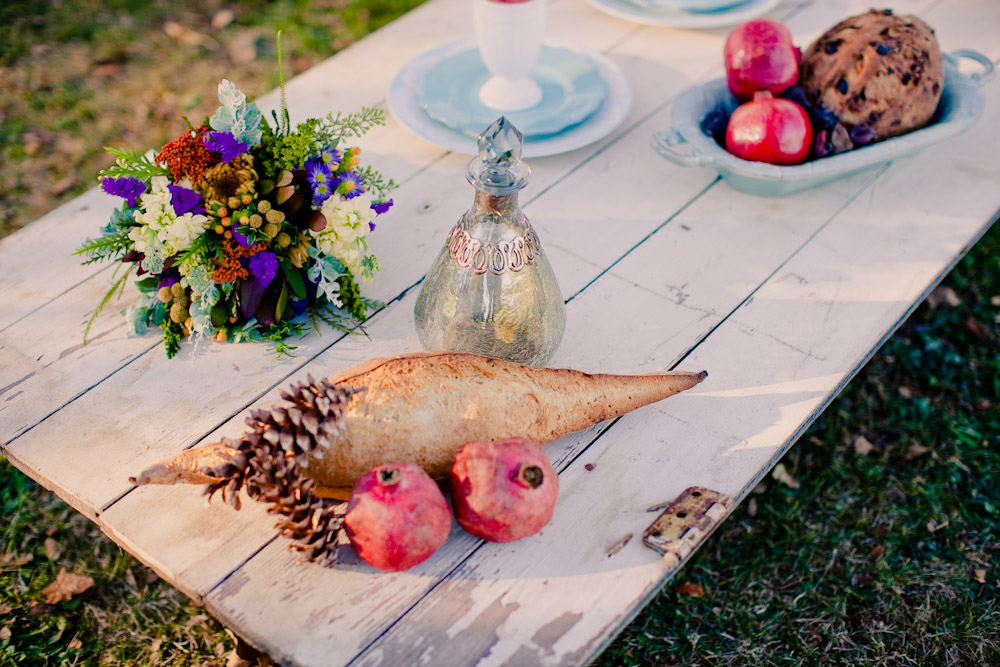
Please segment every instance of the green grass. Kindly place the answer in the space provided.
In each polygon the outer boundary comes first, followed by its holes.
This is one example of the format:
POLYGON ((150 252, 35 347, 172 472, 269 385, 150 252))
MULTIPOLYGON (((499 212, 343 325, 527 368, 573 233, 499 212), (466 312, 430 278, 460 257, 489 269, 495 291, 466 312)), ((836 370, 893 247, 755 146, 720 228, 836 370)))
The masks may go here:
MULTIPOLYGON (((1000 664, 1000 609, 997 560, 1000 546, 1000 230, 990 231, 945 283, 955 298, 920 308, 782 461, 800 486, 793 489, 769 477, 663 592, 596 661, 596 665, 1000 664), (698 598, 676 591, 683 584, 700 584, 705 594, 698 598), (874 449, 859 455, 854 443, 862 436, 874 449)), ((89 175, 110 163, 101 145, 136 148, 161 144, 183 131, 182 114, 197 118, 214 110, 214 84, 224 76, 259 94, 276 86, 274 31, 283 28, 288 73, 300 72, 415 5, 420 0, 264 0, 185 2, 178 0, 79 0, 57 3, 14 1, 0 5, 0 175, 0 237, 92 186, 89 175), (226 26, 213 29, 211 20, 228 7, 236 13, 226 26), (175 40, 163 30, 169 20, 192 31, 175 40)), ((224 665, 233 641, 217 622, 104 537, 94 525, 0 459, 0 665, 224 665), (71 600, 48 605, 42 591, 63 570, 92 577, 96 585, 71 600)))

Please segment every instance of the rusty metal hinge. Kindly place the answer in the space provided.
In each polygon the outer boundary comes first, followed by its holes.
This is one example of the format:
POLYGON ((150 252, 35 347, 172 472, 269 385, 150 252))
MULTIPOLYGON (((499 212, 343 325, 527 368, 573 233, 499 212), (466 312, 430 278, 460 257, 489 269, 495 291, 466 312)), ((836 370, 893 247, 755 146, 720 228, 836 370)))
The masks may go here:
MULTIPOLYGON (((731 497, 703 487, 689 487, 670 503, 645 531, 643 536, 644 544, 664 555, 664 562, 667 567, 677 567, 684 558, 694 551, 725 518, 731 505, 731 497)), ((663 505, 652 507, 649 511, 661 509, 663 505)))

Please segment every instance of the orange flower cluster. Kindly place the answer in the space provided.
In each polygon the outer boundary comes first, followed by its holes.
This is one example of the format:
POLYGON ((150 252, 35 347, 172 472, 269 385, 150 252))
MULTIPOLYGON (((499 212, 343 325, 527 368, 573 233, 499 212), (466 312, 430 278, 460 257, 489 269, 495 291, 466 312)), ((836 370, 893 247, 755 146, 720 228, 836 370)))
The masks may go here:
POLYGON ((213 281, 218 284, 232 281, 238 278, 244 279, 249 277, 249 272, 240 262, 240 258, 249 258, 266 249, 266 242, 261 241, 248 248, 242 246, 232 239, 223 239, 223 253, 224 257, 222 261, 216 260, 216 269, 212 275, 213 281))
POLYGON ((219 162, 219 158, 213 155, 204 145, 204 135, 211 129, 207 124, 202 124, 194 131, 188 131, 175 140, 164 145, 161 151, 156 157, 157 162, 164 162, 168 164, 175 182, 188 176, 193 184, 197 184, 206 170, 219 162))

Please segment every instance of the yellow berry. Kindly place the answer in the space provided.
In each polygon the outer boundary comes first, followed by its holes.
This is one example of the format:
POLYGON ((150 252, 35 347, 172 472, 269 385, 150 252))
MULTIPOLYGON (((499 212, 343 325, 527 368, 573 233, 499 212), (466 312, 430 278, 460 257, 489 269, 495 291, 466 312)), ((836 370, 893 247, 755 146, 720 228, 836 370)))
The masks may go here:
POLYGON ((222 218, 220 222, 223 226, 228 227, 232 224, 232 219, 227 216, 222 218))
POLYGON ((247 194, 244 194, 241 199, 242 204, 247 205, 251 203, 252 199, 251 195, 247 194))
POLYGON ((225 329, 220 329, 216 334, 215 339, 219 342, 225 342, 227 339, 227 335, 225 329))
POLYGON ((233 235, 231 231, 227 230, 224 233, 224 237, 227 239, 232 239, 233 237, 233 235))
POLYGON ((272 206, 268 200, 263 200, 257 203, 257 207, 258 211, 262 213, 266 213, 267 211, 271 210, 272 206))
POLYGON ((269 223, 279 224, 285 220, 285 214, 281 210, 275 209, 270 209, 266 214, 266 218, 269 223))
POLYGON ((280 227, 276 224, 272 223, 267 223, 269 224, 264 225, 263 230, 264 234, 270 238, 274 238, 280 231, 280 227))
POLYGON ((216 211, 216 215, 221 216, 219 217, 224 217, 228 215, 228 211, 225 207, 221 207, 216 211))
POLYGON ((291 236, 285 232, 280 232, 275 239, 276 245, 280 247, 285 248, 289 246, 291 242, 291 236))
POLYGON ((217 225, 214 231, 218 234, 228 233, 222 225, 217 225))
POLYGON ((170 287, 165 287, 160 288, 157 293, 157 297, 160 302, 165 304, 171 302, 173 295, 170 287))
POLYGON ((258 229, 262 226, 263 222, 263 218, 258 214, 252 214, 248 219, 247 224, 254 229, 258 229))
POLYGON ((238 318, 234 315, 231 315, 228 319, 229 322, 232 323, 236 323, 237 319, 238 318))

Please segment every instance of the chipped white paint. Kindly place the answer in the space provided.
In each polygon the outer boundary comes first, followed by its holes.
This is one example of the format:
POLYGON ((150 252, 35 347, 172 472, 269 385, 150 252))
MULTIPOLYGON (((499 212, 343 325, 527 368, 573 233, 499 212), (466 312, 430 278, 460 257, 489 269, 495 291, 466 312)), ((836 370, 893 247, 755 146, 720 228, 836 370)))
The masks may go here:
MULTIPOLYGON (((987 115, 966 135, 895 164, 778 201, 733 192, 707 169, 681 168, 662 160, 648 148, 648 136, 670 124, 670 102, 693 82, 718 76, 724 31, 691 32, 636 26, 601 14, 574 0, 551 2, 552 38, 603 50, 626 70, 637 92, 632 112, 620 130, 593 146, 531 163, 534 179, 522 198, 569 301, 567 334, 552 364, 590 371, 638 372, 673 367, 710 370, 710 378, 694 390, 553 443, 546 448, 561 474, 561 493, 554 520, 537 536, 507 545, 482 544, 456 528, 444 548, 418 568, 398 574, 382 574, 365 565, 328 570, 300 562, 271 531, 271 518, 250 502, 240 513, 218 502, 206 508, 197 488, 129 488, 127 476, 166 453, 241 432, 246 406, 269 406, 292 380, 331 375, 363 359, 419 349, 412 325, 413 289, 366 325, 367 336, 309 335, 293 360, 276 360, 265 347, 205 344, 167 362, 154 337, 128 340, 116 323, 117 307, 98 319, 96 345, 79 348, 81 324, 108 280, 94 267, 79 267, 68 251, 102 224, 114 202, 92 191, 0 244, 0 398, 0 441, 13 462, 99 523, 104 531, 246 638, 285 663, 305 665, 584 664, 658 590, 673 569, 640 541, 654 515, 645 511, 697 483, 739 500, 793 443, 796 437, 993 217, 1000 205, 995 147, 1000 143, 1000 83, 987 86, 987 115), (40 287, 29 282, 33 262, 58 266, 53 282, 40 287), (57 228, 64 234, 56 246, 40 242, 57 228), (634 537, 609 556, 609 551, 630 532, 634 537)), ((402 183, 394 207, 371 240, 385 268, 369 291, 374 298, 393 300, 419 280, 472 195, 462 176, 466 157, 447 154, 409 135, 391 119, 363 141, 366 159, 402 183)), ((433 0, 290 83, 289 106, 297 118, 382 102, 389 82, 402 63, 472 25, 463 0, 433 0)), ((1000 58, 991 27, 1000 19, 1000 3, 899 0, 896 11, 925 14, 947 50, 972 47, 1000 58)), ((775 11, 805 43, 841 17, 868 8, 862 0, 787 1, 775 11)))

